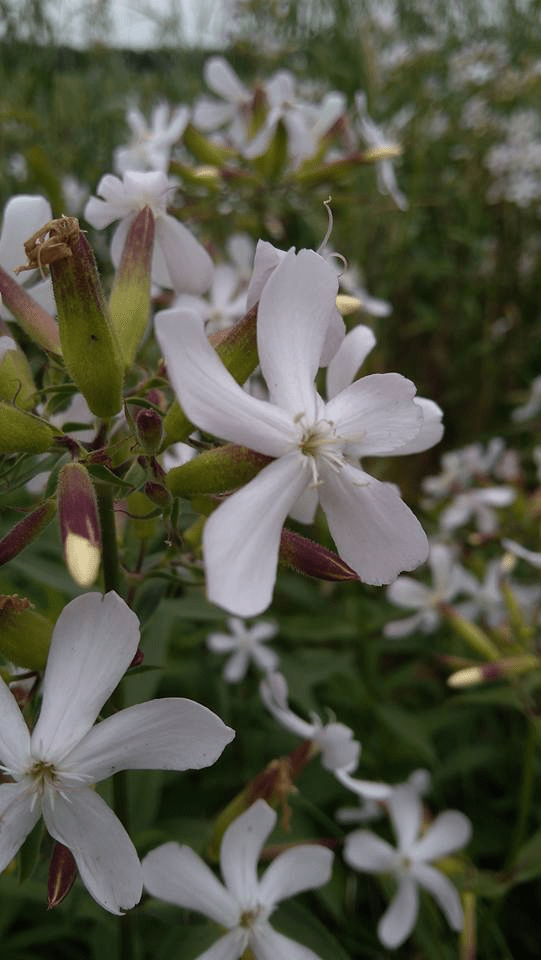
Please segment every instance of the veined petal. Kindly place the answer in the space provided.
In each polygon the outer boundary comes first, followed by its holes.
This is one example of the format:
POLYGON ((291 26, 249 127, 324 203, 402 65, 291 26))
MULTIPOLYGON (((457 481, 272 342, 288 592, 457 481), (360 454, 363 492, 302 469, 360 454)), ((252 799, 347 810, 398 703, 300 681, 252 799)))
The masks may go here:
POLYGON ((327 368, 327 395, 330 400, 351 384, 367 356, 376 344, 376 339, 374 333, 368 326, 358 325, 345 336, 339 348, 327 368))
POLYGON ((207 590, 209 600, 240 616, 254 616, 263 612, 270 604, 275 580, 281 529, 288 512, 310 479, 308 460, 295 452, 269 464, 249 483, 226 500, 206 521, 203 537, 207 590))
POLYGON ((72 789, 66 797, 58 791, 46 791, 43 800, 43 816, 48 830, 52 837, 69 848, 76 862, 81 879, 96 902, 111 913, 118 914, 134 906, 141 899, 143 880, 142 869, 135 849, 123 826, 101 797, 91 788, 72 789))
POLYGON ((344 858, 352 867, 363 872, 376 873, 386 872, 392 869, 397 859, 396 850, 388 843, 370 831, 357 830, 348 835, 345 840, 344 847, 344 858))
POLYGON ((421 409, 423 416, 422 424, 418 434, 413 439, 409 441, 402 447, 394 451, 393 455, 407 455, 422 452, 431 448, 441 440, 444 432, 444 427, 442 421, 443 412, 439 406, 433 401, 429 399, 421 397, 416 397, 414 401, 417 406, 421 409))
POLYGON ((298 522, 308 524, 313 523, 318 504, 318 499, 317 488, 313 487, 307 487, 293 506, 289 513, 290 517, 298 522))
POLYGON ((424 562, 428 553, 428 541, 421 526, 413 514, 390 485, 384 484, 346 463, 338 470, 321 462, 319 471, 323 484, 318 488, 321 504, 327 516, 330 530, 340 555, 355 571, 363 582, 378 585, 391 582, 402 570, 410 570, 424 562))
POLYGON ((13 858, 41 816, 40 804, 36 802, 32 809, 33 794, 29 789, 28 782, 0 784, 0 873, 4 870, 13 858))
POLYGON ((414 863, 412 867, 412 874, 419 884, 435 898, 452 929, 458 932, 462 929, 464 920, 462 906, 456 889, 449 879, 439 871, 424 863, 414 863))
POLYGON ((43 699, 40 715, 31 737, 32 753, 50 761, 59 759, 70 751, 91 728, 101 708, 117 685, 135 655, 139 640, 139 620, 117 593, 111 592, 104 596, 97 593, 87 593, 76 598, 65 607, 57 621, 52 638, 43 684, 43 699))
POLYGON ((256 960, 321 960, 321 958, 310 949, 277 932, 267 922, 255 923, 251 931, 249 943, 256 960))
POLYGON ((30 753, 30 734, 28 728, 15 698, 4 681, 0 677, 0 761, 13 775, 17 773, 22 774, 27 767, 30 753))
POLYGON ((165 214, 158 217, 155 224, 156 236, 156 243, 160 246, 162 254, 166 263, 170 280, 170 285, 175 291, 196 294, 201 294, 208 290, 212 280, 213 266, 211 258, 205 249, 187 228, 180 222, 170 215, 165 214))
POLYGON ((418 793, 410 784, 404 784, 395 788, 389 800, 389 811, 397 839, 400 852, 410 857, 412 849, 417 846, 416 841, 420 830, 422 819, 422 804, 418 793))
POLYGON ((418 890, 415 881, 407 874, 400 877, 398 890, 392 902, 382 918, 378 926, 378 937, 385 946, 392 949, 396 948, 408 938, 414 926, 418 911, 418 890))
POLYGON ((173 842, 169 842, 151 851, 142 861, 144 886, 151 895, 166 902, 188 909, 198 911, 218 923, 226 927, 231 927, 237 924, 240 916, 240 908, 232 895, 219 881, 211 870, 190 847, 173 842))
POLYGON ((416 861, 421 860, 434 860, 446 856, 450 853, 461 848, 467 844, 472 834, 472 826, 470 820, 460 811, 450 810, 442 813, 435 819, 426 832, 418 841, 410 852, 411 858, 416 861))
POLYGON ((329 848, 315 845, 302 845, 290 849, 279 855, 267 869, 259 885, 259 900, 267 907, 271 908, 277 903, 302 891, 322 886, 328 882, 332 873, 333 854, 329 848))
POLYGON ((168 310, 159 313, 155 319, 156 334, 167 365, 169 378, 181 405, 189 418, 198 426, 217 436, 245 446, 270 456, 281 456, 288 448, 294 433, 290 417, 272 404, 254 398, 241 388, 224 366, 207 339, 201 317, 190 311, 168 310), (179 338, 179 324, 183 330, 179 338))
POLYGON ((11 198, 7 203, 4 209, 0 242, 0 263, 6 272, 10 274, 15 268, 23 263, 25 258, 24 245, 28 238, 52 219, 52 212, 50 204, 44 197, 36 195, 19 195, 11 198))
POLYGON ((422 425, 422 411, 413 401, 415 387, 412 382, 396 373, 371 375, 359 379, 330 400, 325 409, 325 417, 334 423, 340 436, 349 441, 348 449, 353 449, 358 456, 378 455, 392 452, 417 435, 422 425))
POLYGON ((123 769, 165 769, 174 770, 197 769, 208 766, 215 762, 225 747, 234 738, 234 731, 223 723, 211 710, 200 704, 184 698, 165 698, 141 703, 125 709, 95 725, 63 761, 62 769, 72 770, 97 782, 123 769))
POLYGON ((291 250, 274 270, 264 287, 259 301, 257 331, 260 366, 273 401, 294 416, 304 414, 309 422, 315 420, 317 412, 317 395, 314 383, 328 329, 336 310, 337 277, 335 271, 313 250, 301 250, 297 255, 291 250))
POLYGON ((257 800, 253 805, 230 824, 223 836, 220 853, 220 861, 221 871, 227 888, 240 906, 241 910, 246 910, 255 906, 258 901, 258 887, 257 862, 262 848, 267 838, 276 824, 277 814, 264 800, 257 800))

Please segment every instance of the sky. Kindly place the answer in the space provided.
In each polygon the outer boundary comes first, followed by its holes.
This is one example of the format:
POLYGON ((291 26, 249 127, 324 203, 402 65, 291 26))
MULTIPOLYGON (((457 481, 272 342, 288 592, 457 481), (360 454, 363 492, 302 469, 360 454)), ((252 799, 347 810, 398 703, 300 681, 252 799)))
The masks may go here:
MULTIPOLYGON (((182 24, 182 37, 188 45, 219 46, 223 33, 227 0, 44 0, 47 15, 54 26, 57 42, 83 48, 91 30, 92 39, 105 39, 108 45, 145 49, 168 41, 174 44, 179 36, 171 31, 160 32, 159 25, 169 17, 182 24), (100 14, 102 10, 110 11, 111 30, 107 29, 100 34, 100 14)), ((10 0, 10 6, 15 10, 24 8, 25 0, 10 0)))

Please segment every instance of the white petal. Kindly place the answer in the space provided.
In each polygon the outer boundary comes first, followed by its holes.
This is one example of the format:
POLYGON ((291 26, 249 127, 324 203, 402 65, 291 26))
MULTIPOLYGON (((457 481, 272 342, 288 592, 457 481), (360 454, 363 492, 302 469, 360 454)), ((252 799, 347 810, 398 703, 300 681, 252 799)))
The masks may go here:
POLYGON ((277 669, 279 662, 279 657, 274 651, 261 646, 254 646, 252 650, 252 658, 259 668, 266 673, 271 672, 277 669))
POLYGON ((316 417, 317 396, 314 385, 315 376, 320 365, 322 350, 330 322, 336 310, 337 277, 334 271, 315 251, 301 250, 297 255, 291 250, 274 271, 265 285, 259 301, 257 330, 260 366, 273 401, 295 416, 303 412, 310 421, 316 417))
POLYGON ((96 725, 64 760, 63 768, 75 771, 97 782, 122 769, 182 770, 202 768, 213 764, 234 736, 234 731, 228 727, 207 707, 185 698, 165 698, 138 704, 123 710, 96 725))
POLYGON ((93 898, 109 912, 117 914, 134 906, 141 899, 143 878, 141 865, 134 847, 123 826, 101 797, 91 788, 79 788, 70 791, 67 797, 54 790, 54 797, 47 790, 43 800, 43 815, 48 830, 52 837, 69 848, 76 862, 82 881, 93 898))
POLYGON ((248 667, 249 659, 247 651, 243 650, 238 650, 227 662, 224 668, 223 676, 225 681, 229 683, 235 683, 240 681, 245 675, 248 667))
POLYGON ((330 530, 340 555, 355 571, 363 582, 378 585, 391 582, 401 571, 413 569, 423 563, 428 553, 428 541, 418 521, 394 489, 373 479, 362 471, 345 464, 339 471, 320 465, 320 475, 324 482, 319 488, 320 502, 327 516, 330 530))
POLYGON ((278 634, 278 628, 277 623, 265 621, 260 621, 253 624, 249 629, 249 634, 251 642, 259 643, 264 642, 274 637, 278 634))
POLYGON ((151 895, 159 899, 187 909, 198 911, 223 926, 230 927, 237 924, 240 912, 239 907, 231 894, 218 880, 212 871, 190 847, 169 842, 151 851, 142 861, 144 886, 151 895))
MULTIPOLYGON (((247 299, 247 310, 251 309, 260 298, 263 289, 266 283, 278 265, 286 257, 286 252, 274 247, 270 242, 259 240, 256 247, 252 274, 246 295, 247 299)), ((293 252, 295 248, 290 248, 293 252)))
POLYGON ((43 684, 43 699, 40 715, 32 735, 32 753, 50 760, 59 759, 81 740, 92 726, 101 708, 117 685, 135 655, 139 640, 139 620, 117 593, 111 592, 104 596, 95 592, 78 596, 65 607, 57 621, 52 638, 43 684))
POLYGON ((252 397, 241 388, 226 369, 207 339, 201 318, 195 313, 187 311, 168 310, 159 313, 155 319, 156 334, 167 365, 169 378, 181 405, 190 419, 198 426, 217 436, 246 446, 270 456, 280 456, 285 452, 292 435, 291 418, 271 404, 252 397), (182 337, 179 337, 179 324, 182 328, 182 337))
POLYGON ((412 867, 412 874, 421 886, 429 892, 437 901, 452 929, 458 932, 463 928, 463 911, 459 896, 456 889, 448 878, 439 871, 425 864, 416 863, 412 867))
POLYGON ((461 848, 467 844, 472 834, 472 826, 470 820, 460 811, 450 810, 442 813, 435 819, 426 832, 418 841, 410 853, 411 858, 417 860, 433 860, 446 856, 450 853, 461 848))
POLYGON ((344 858, 353 868, 364 872, 375 873, 388 872, 396 862, 396 850, 388 843, 370 831, 364 831, 358 830, 348 835, 345 840, 344 847, 344 858))
POLYGON ((421 612, 409 617, 391 621, 385 624, 383 630, 385 637, 397 638, 409 635, 416 630, 420 629, 425 617, 425 613, 421 612))
POLYGON ((413 401, 415 388, 412 382, 398 374, 375 374, 359 379, 330 400, 325 409, 325 416, 336 425, 339 435, 351 441, 351 446, 359 456, 378 455, 393 452, 418 434, 422 424, 422 414, 420 409, 413 401))
POLYGON ((329 399, 335 396, 351 384, 367 356, 375 345, 376 341, 375 335, 369 327, 362 325, 358 325, 345 336, 338 350, 329 364, 327 371, 327 395, 329 399))
POLYGON ((433 592, 426 587, 426 585, 417 581, 413 578, 405 575, 401 575, 394 582, 390 584, 387 590, 387 599, 394 604, 406 608, 417 609, 425 607, 431 600, 433 596, 433 592))
POLYGON ((285 679, 281 673, 275 671, 260 682, 260 695, 265 705, 277 720, 287 729, 304 739, 312 739, 320 727, 314 723, 310 724, 303 720, 291 711, 287 704, 287 687, 285 679))
POLYGON ((263 612, 271 602, 276 573, 281 530, 285 519, 291 507, 309 481, 308 460, 295 452, 270 463, 249 483, 226 500, 206 521, 203 537, 204 555, 208 598, 213 602, 240 616, 254 616, 263 612))
POLYGON ((353 769, 357 766, 361 748, 360 743, 353 738, 353 731, 341 722, 331 722, 321 728, 314 738, 322 753, 321 762, 325 769, 332 771, 343 769, 353 769))
POLYGON ((241 81, 236 73, 225 58, 218 56, 214 56, 206 61, 204 67, 203 72, 206 83, 213 92, 221 96, 225 99, 231 102, 243 102, 251 99, 251 94, 241 81))
POLYGON ((195 105, 192 120, 194 125, 202 131, 209 131, 214 130, 233 119, 235 112, 235 107, 228 103, 223 103, 204 96, 199 99, 195 105))
POLYGON ((230 824, 223 836, 220 853, 221 870, 226 886, 243 910, 253 907, 257 902, 258 885, 257 862, 262 848, 267 838, 276 824, 277 814, 264 800, 257 800, 250 808, 230 824))
POLYGON ((275 931, 268 923, 257 923, 252 929, 249 942, 256 960, 320 960, 320 957, 308 948, 275 931))
POLYGON ((222 653, 231 651, 237 649, 238 645, 238 638, 228 634, 214 633, 207 636, 207 646, 214 652, 222 653))
POLYGON ((416 882, 408 875, 400 877, 398 892, 378 925, 378 936, 384 946, 393 949, 405 941, 413 929, 418 911, 418 891, 416 882))
POLYGON ((0 243, 0 263, 6 272, 10 274, 18 266, 25 262, 24 242, 33 234, 52 219, 52 211, 49 202, 42 196, 20 195, 11 198, 7 203, 4 210, 0 243))
POLYGON ((419 834, 422 820, 422 803, 416 790, 410 784, 403 784, 394 789, 389 802, 389 810, 398 843, 399 848, 402 853, 409 857, 419 834))
POLYGON ((394 455, 407 455, 422 452, 431 448, 441 440, 444 432, 444 427, 442 421, 443 412, 439 406, 434 402, 426 398, 416 397, 414 402, 421 409, 423 416, 422 424, 418 434, 413 440, 409 441, 402 447, 394 452, 394 455))
POLYGON ((5 682, 0 676, 0 761, 12 774, 21 773, 28 767, 30 741, 30 734, 28 728, 15 698, 5 682))
POLYGON ((315 845, 302 845, 288 850, 278 856, 267 869, 259 885, 259 893, 260 901, 267 907, 271 907, 283 900, 303 891, 321 886, 328 882, 332 873, 333 854, 327 847, 315 845))
MULTIPOLYGON (((166 214, 158 217, 155 224, 156 234, 156 243, 160 248, 166 262, 171 285, 175 291, 196 294, 201 294, 208 290, 211 283, 213 270, 212 260, 206 250, 186 227, 172 216, 166 214)), ((161 282, 156 278, 156 282, 161 282)))
POLYGON ((18 783, 0 784, 0 873, 4 870, 16 854, 26 838, 37 822, 41 815, 40 804, 36 802, 32 810, 33 793, 29 791, 27 781, 18 783))
POLYGON ((209 949, 198 955, 197 960, 237 960, 242 957, 247 941, 247 930, 237 927, 225 935, 217 940, 209 949))
POLYGON ((367 781, 354 778, 345 770, 335 770, 334 772, 337 779, 348 789, 352 791, 361 797, 368 799, 380 800, 388 798, 392 791, 392 787, 384 783, 367 781))
POLYGON ((308 524, 313 523, 318 504, 318 496, 316 487, 307 487, 289 512, 290 517, 298 522, 308 524))

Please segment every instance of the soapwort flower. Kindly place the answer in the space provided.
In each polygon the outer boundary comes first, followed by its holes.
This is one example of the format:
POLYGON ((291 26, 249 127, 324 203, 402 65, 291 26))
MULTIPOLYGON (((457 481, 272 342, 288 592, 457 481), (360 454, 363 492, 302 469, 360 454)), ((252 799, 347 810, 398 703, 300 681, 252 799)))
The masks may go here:
POLYGON ((139 619, 113 591, 105 596, 95 593, 82 594, 67 605, 56 622, 43 682, 43 697, 40 715, 31 734, 5 681, 0 680, 0 768, 14 781, 0 784, 0 872, 10 862, 42 814, 50 836, 71 850, 82 880, 92 897, 107 910, 117 914, 136 905, 142 894, 142 871, 137 853, 125 829, 92 785, 123 769, 182 769, 207 767, 216 760, 234 733, 208 708, 184 698, 154 700, 124 709, 95 725, 95 719, 133 659, 139 643, 139 619))
POLYGON ((257 861, 264 844, 276 823, 277 815, 261 798, 229 825, 223 836, 220 853, 220 866, 225 885, 221 884, 212 871, 190 847, 172 842, 163 845, 150 852, 143 860, 144 883, 147 890, 155 897, 178 906, 200 912, 228 931, 197 960, 238 960, 248 947, 257 960, 319 960, 314 952, 274 930, 269 923, 270 914, 281 901, 300 892, 324 885, 330 879, 333 855, 328 848, 315 844, 295 846, 280 854, 269 866, 260 879, 257 873, 257 861))
POLYGON ((154 170, 166 172, 168 167, 172 148, 182 135, 188 122, 190 111, 185 105, 171 110, 166 102, 161 102, 153 108, 149 124, 141 111, 135 106, 127 111, 126 120, 131 132, 130 144, 116 148, 114 152, 114 168, 120 174, 136 170, 154 170))
POLYGON ((227 623, 230 633, 211 633, 207 639, 207 646, 214 652, 231 654, 225 665, 223 675, 225 680, 230 683, 235 683, 241 680, 245 675, 251 660, 264 672, 275 670, 278 664, 278 655, 263 644, 276 635, 278 631, 276 624, 260 621, 249 626, 239 618, 233 617, 228 619, 227 623))
POLYGON ((238 616, 255 616, 270 603, 276 572, 281 529, 285 518, 308 487, 316 491, 340 555, 365 583, 389 583, 402 570, 416 568, 428 555, 428 543, 420 524, 392 486, 375 480, 359 466, 360 457, 395 452, 419 433, 424 417, 414 401, 415 385, 398 374, 371 375, 356 381, 325 403, 313 384, 329 329, 335 319, 337 283, 335 271, 310 249, 286 254, 263 286, 259 303, 257 332, 260 366, 269 390, 270 403, 248 395, 227 371, 208 342, 200 316, 188 311, 163 311, 156 319, 157 336, 165 358, 171 383, 187 416, 201 429, 274 458, 251 482, 224 501, 206 522, 203 540, 208 597, 238 616), (182 325, 182 340, 178 337, 179 321, 182 325))

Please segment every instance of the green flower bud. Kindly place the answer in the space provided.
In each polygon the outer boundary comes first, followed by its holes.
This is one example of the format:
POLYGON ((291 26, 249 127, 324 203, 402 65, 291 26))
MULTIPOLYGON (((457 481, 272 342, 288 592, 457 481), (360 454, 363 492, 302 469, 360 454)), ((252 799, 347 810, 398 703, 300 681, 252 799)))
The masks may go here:
POLYGON ((99 524, 97 503, 92 482, 86 468, 81 463, 70 463, 63 467, 60 473, 57 493, 60 527, 66 565, 75 582, 82 587, 88 587, 93 584, 98 574, 101 557, 101 533, 99 524))
POLYGON ((28 599, 15 596, 0 596, 0 653, 6 658, 18 666, 33 670, 42 671, 45 667, 51 638, 53 630, 53 624, 44 616, 33 609, 28 599))
POLYGON ((151 265, 154 241, 154 217, 150 208, 146 206, 134 219, 128 231, 120 265, 116 277, 110 300, 110 310, 112 323, 126 368, 130 368, 133 364, 138 347, 147 327, 150 307, 151 281, 151 265))
MULTIPOLYGON (((235 151, 230 148, 218 145, 205 137, 202 133, 189 122, 183 134, 183 142, 186 147, 200 162, 218 166, 222 166, 235 155, 235 151)), ((175 160, 171 164, 171 172, 175 174, 175 160)))
POLYGON ((54 429, 42 419, 21 410, 7 403, 0 401, 0 453, 18 453, 22 452, 35 453, 41 453, 46 451, 51 447, 54 436, 60 433, 60 429, 54 429))
POLYGON ((12 402, 23 409, 33 405, 31 399, 36 391, 30 366, 24 354, 15 341, 10 336, 0 336, 0 399, 12 402))
POLYGON ((270 463, 272 458, 242 446, 232 443, 209 450, 180 466, 170 470, 166 477, 166 485, 175 496, 190 497, 200 494, 225 492, 243 485, 253 478, 263 467, 270 463))
POLYGON ((163 432, 162 417, 155 411, 151 409, 140 409, 135 419, 135 426, 138 438, 145 452, 151 456, 156 454, 160 449, 163 437, 163 432))
POLYGON ((3 303, 10 311, 21 327, 33 341, 45 350, 61 355, 61 351, 59 330, 56 321, 33 298, 24 288, 0 267, 0 294, 3 303))

